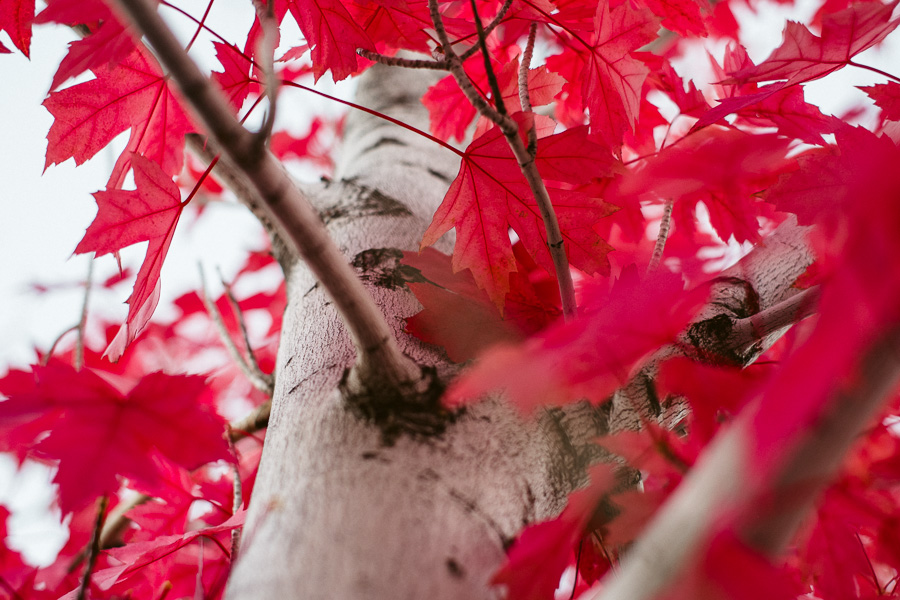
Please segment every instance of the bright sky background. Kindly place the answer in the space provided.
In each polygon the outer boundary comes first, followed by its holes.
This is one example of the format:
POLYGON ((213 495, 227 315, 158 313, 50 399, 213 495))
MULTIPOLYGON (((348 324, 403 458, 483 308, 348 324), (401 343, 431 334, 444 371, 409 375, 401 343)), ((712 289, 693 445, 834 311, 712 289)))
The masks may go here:
MULTIPOLYGON (((72 161, 43 170, 46 135, 53 118, 41 105, 55 70, 73 36, 70 30, 36 27, 30 62, 17 52, 0 57, 0 177, 0 374, 10 367, 24 367, 35 359, 34 346, 46 350, 57 336, 78 321, 84 292, 76 286, 87 276, 87 257, 71 255, 97 211, 91 193, 103 188, 117 154, 107 150, 77 169, 72 161), (40 294, 30 290, 31 284, 72 284, 69 289, 40 294)), ((190 216, 181 222, 162 274, 163 295, 157 315, 166 318, 166 302, 198 284, 197 263, 202 262, 210 274, 219 266, 227 276, 233 273, 247 250, 260 247, 262 238, 258 226, 246 210, 236 204, 213 204, 202 221, 192 225, 190 216)), ((15 513, 10 522, 12 545, 26 549, 29 560, 48 562, 65 539, 58 526, 58 517, 47 510, 53 499, 47 468, 32 464, 17 475, 13 463, 0 456, 0 502, 15 513)), ((747 10, 735 10, 744 25, 745 43, 753 60, 760 63, 780 42, 784 19, 791 15, 802 21, 815 11, 816 2, 805 0, 789 12, 782 6, 762 6, 755 16, 747 10)), ((839 115, 864 97, 853 86, 884 82, 883 78, 863 70, 849 68, 807 86, 807 100, 820 105, 824 112, 839 115)), ((128 309, 123 303, 131 291, 132 280, 110 290, 92 294, 91 309, 112 319, 123 319, 128 309)), ((900 72, 900 40, 895 39, 890 46, 868 52, 855 59, 860 63, 900 72)), ((227 37, 241 42, 245 33, 228 25, 249 22, 247 17, 238 19, 222 1, 213 9, 211 25, 227 37)), ((705 52, 698 48, 675 66, 684 75, 707 72, 705 52)), ((299 97, 292 91, 283 94, 280 116, 285 117, 285 106, 323 106, 318 98, 299 97)), ((101 281, 116 272, 115 262, 109 255, 96 262, 94 281, 101 281)), ((144 253, 142 247, 124 252, 125 263, 137 268, 144 253)), ((292 114, 289 126, 298 133, 305 131, 304 115, 292 114)), ((206 3, 190 0, 188 9, 199 15, 206 3)), ((289 43, 299 39, 299 32, 284 31, 282 39, 289 43)), ((12 47, 3 33, 3 44, 12 47)))

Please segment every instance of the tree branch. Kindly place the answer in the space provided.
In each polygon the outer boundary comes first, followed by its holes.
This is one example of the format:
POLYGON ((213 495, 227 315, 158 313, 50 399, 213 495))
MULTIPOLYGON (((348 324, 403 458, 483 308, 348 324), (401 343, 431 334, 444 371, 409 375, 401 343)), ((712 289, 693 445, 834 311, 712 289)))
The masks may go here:
POLYGON ((272 154, 260 148, 255 137, 238 123, 224 98, 187 55, 149 0, 117 0, 116 5, 126 13, 135 29, 145 36, 178 85, 187 101, 225 152, 244 174, 272 214, 277 225, 293 243, 304 260, 332 298, 350 332, 357 352, 356 363, 348 379, 349 387, 362 393, 385 388, 411 390, 420 380, 420 370, 400 352, 384 318, 343 256, 328 236, 321 222, 307 200, 292 182, 283 167, 272 154))
MULTIPOLYGON (((577 306, 572 277, 559 224, 546 187, 537 169, 534 155, 529 152, 519 134, 519 128, 515 121, 507 115, 502 107, 499 90, 494 89, 495 101, 499 104, 496 109, 476 92, 463 67, 461 58, 454 51, 448 35, 436 0, 429 0, 430 14, 444 54, 449 64, 449 69, 463 92, 479 113, 499 127, 507 141, 534 196, 545 227, 548 248, 553 262, 559 289, 564 318, 571 321, 577 314, 577 306)), ((485 58, 488 72, 490 72, 489 60, 485 52, 485 58)), ((483 36, 479 36, 479 43, 484 43, 483 36)))

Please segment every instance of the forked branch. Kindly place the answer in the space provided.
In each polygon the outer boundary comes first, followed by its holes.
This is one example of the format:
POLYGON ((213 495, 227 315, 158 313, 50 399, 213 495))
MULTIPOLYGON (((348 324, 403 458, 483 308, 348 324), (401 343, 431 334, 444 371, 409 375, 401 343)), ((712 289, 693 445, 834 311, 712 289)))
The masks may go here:
POLYGON ((293 183, 278 160, 260 145, 256 136, 240 125, 223 96, 188 56, 156 10, 156 4, 148 0, 116 0, 115 5, 125 13, 135 29, 147 39, 192 108, 228 157, 244 174, 273 217, 274 223, 295 246, 299 254, 330 295, 349 330, 357 351, 357 360, 348 382, 361 393, 386 387, 405 388, 420 381, 419 369, 401 353, 383 316, 346 260, 332 241, 310 203, 293 183))
MULTIPOLYGON (((450 72, 467 98, 480 114, 498 126, 506 139, 533 194, 545 227, 548 247, 556 273, 563 313, 566 320, 571 320, 578 314, 573 281, 564 245, 565 244, 549 194, 536 165, 536 150, 531 152, 521 138, 518 125, 505 111, 486 51, 485 62, 489 78, 494 80, 492 87, 497 109, 476 91, 463 67, 463 59, 456 54, 446 29, 436 0, 429 0, 430 14, 450 72)), ((476 22, 479 32, 479 44, 484 50, 487 31, 482 29, 476 13, 476 22)))

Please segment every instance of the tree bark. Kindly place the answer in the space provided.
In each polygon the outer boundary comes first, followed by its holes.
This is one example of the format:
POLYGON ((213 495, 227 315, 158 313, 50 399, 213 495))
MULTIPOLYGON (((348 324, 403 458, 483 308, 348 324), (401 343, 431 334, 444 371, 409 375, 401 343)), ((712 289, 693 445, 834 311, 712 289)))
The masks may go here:
MULTIPOLYGON (((348 394, 341 384, 354 360, 353 344, 322 288, 300 262, 288 274, 288 306, 280 345, 271 419, 241 549, 229 583, 227 598, 474 599, 499 597, 489 584, 492 573, 503 563, 507 547, 524 526, 559 514, 570 491, 584 482, 584 468, 604 453, 590 442, 611 429, 634 426, 633 406, 644 405, 650 418, 666 418, 653 410, 645 395, 655 367, 641 373, 603 408, 578 403, 525 419, 500 399, 488 399, 455 414, 439 406, 440 388, 455 371, 442 351, 404 334, 404 319, 420 309, 403 282, 410 272, 399 266, 400 250, 417 250, 422 234, 458 169, 458 156, 413 133, 365 114, 355 113, 348 116, 343 151, 334 180, 306 189, 334 239, 357 270, 394 330, 403 352, 431 372, 435 403, 415 404, 348 394)), ((764 266, 736 267, 718 288, 718 298, 703 315, 704 322, 726 313, 732 324, 795 293, 789 286, 811 261, 800 230, 791 224, 761 257, 764 266), (776 280, 758 276, 765 270, 776 271, 776 280)), ((428 119, 419 99, 434 75, 375 66, 360 79, 358 102, 425 130, 428 119)), ((686 345, 713 343, 703 327, 686 345)), ((744 347, 762 340, 743 340, 739 350, 748 361, 755 355, 744 347)), ((713 333, 726 342, 730 334, 719 326, 713 333)))

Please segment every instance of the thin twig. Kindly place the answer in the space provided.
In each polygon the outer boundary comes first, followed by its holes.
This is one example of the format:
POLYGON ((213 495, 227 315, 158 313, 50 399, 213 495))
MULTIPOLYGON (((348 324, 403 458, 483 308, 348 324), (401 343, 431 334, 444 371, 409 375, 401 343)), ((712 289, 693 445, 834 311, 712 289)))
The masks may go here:
MULTIPOLYGON (((533 110, 530 99, 528 76, 536 38, 537 24, 533 22, 530 26, 525 49, 519 66, 518 79, 518 90, 521 107, 523 112, 530 114, 533 110)), ((532 157, 536 156, 537 142, 537 134, 535 125, 532 123, 528 130, 528 152, 532 157)))
POLYGON ((477 8, 475 0, 470 0, 477 36, 477 43, 481 48, 487 79, 494 98, 494 104, 498 113, 504 116, 508 114, 496 76, 492 66, 486 40, 487 35, 483 27, 477 8))
POLYGON ((455 52, 447 32, 436 0, 428 0, 430 14, 441 45, 440 49, 448 63, 448 68, 462 91, 472 105, 484 116, 499 126, 504 133, 511 132, 517 132, 517 127, 514 121, 507 116, 501 114, 492 106, 476 91, 463 67, 461 58, 455 52))
POLYGON ((360 56, 368 60, 389 66, 417 69, 444 70, 445 71, 449 69, 449 63, 445 60, 440 61, 415 59, 408 59, 395 56, 389 56, 361 48, 357 48, 356 53, 360 56))
POLYGON ((309 201, 293 183, 281 164, 270 152, 261 151, 254 136, 237 122, 228 103, 220 92, 185 53, 168 27, 158 15, 155 2, 148 0, 117 0, 117 4, 130 19, 134 28, 146 37, 187 101, 236 166, 243 172, 273 215, 273 220, 293 243, 313 274, 329 294, 348 329, 357 352, 356 363, 347 379, 347 390, 360 393, 384 387, 407 390, 412 394, 422 379, 420 369, 400 351, 390 327, 352 268, 329 236, 309 201))
POLYGON ((271 411, 271 401, 266 401, 257 407, 247 415, 229 425, 229 434, 232 441, 236 442, 255 433, 267 427, 271 411))
POLYGON ((256 373, 258 377, 266 383, 268 391, 264 390, 259 390, 265 392, 271 397, 274 386, 274 377, 270 374, 264 373, 261 369, 252 348, 242 309, 240 307, 238 302, 233 293, 231 284, 227 283, 220 272, 220 281, 224 288, 226 297, 236 318, 239 330, 242 335, 246 350, 248 366, 256 373))
POLYGON ((792 296, 777 304, 748 317, 734 321, 732 329, 732 338, 736 343, 745 347, 749 347, 775 332, 781 329, 797 323, 815 313, 821 290, 819 286, 814 286, 792 296))
POLYGON ((77 596, 77 600, 85 600, 90 586, 91 576, 101 549, 100 543, 101 533, 105 518, 105 514, 108 503, 108 496, 105 495, 101 497, 97 516, 91 539, 87 562, 79 587, 77 596))
MULTIPOLYGON (((249 359, 245 358, 238 348, 231 336, 225 324, 222 316, 218 308, 210 298, 207 292, 204 269, 199 265, 201 284, 201 298, 209 316, 217 330, 220 338, 233 360, 255 388, 271 397, 274 386, 274 382, 271 376, 262 372, 252 352, 240 309, 236 302, 232 305, 243 334, 249 359)), ((230 294, 228 300, 232 300, 230 294)))
MULTIPOLYGON (((492 33, 495 28, 499 26, 512 4, 512 0, 506 0, 490 24, 484 29, 484 34, 485 38, 492 33)), ((475 44, 459 55, 462 62, 463 62, 475 54, 479 49, 479 44, 475 44)))
POLYGON ((670 230, 672 212, 674 203, 672 199, 668 199, 664 206, 664 211, 660 223, 660 227, 654 249, 649 263, 647 269, 647 274, 655 272, 659 267, 670 230))
POLYGON ((41 362, 41 366, 47 366, 54 353, 57 346, 66 335, 71 332, 77 330, 78 325, 73 325, 65 330, 57 336, 52 343, 48 351, 45 355, 41 362))

